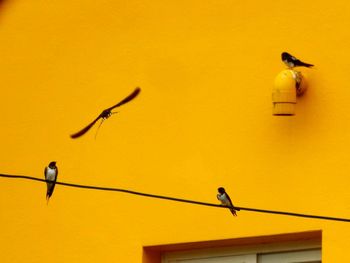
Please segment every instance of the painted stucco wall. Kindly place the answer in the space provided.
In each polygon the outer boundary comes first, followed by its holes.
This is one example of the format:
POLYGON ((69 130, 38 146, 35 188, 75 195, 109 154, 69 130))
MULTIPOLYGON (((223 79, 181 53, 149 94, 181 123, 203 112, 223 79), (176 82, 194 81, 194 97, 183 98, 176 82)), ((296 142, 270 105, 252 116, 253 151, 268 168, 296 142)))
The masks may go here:
MULTIPOLYGON (((350 3, 346 1, 303 1, 297 2, 275 1, 136 1, 43 1, 3 0, 0 5, 1 147, 0 155, 1 173, 30 175, 42 178, 44 168, 52 159, 57 161, 60 181, 122 188, 207 202, 216 202, 216 188, 224 185, 237 206, 242 206, 350 218, 350 195, 349 190, 350 102, 350 3), (271 91, 274 78, 285 67, 280 60, 281 51, 287 51, 317 67, 303 71, 309 75, 309 90, 297 101, 297 114, 293 117, 276 117, 271 114, 271 91), (140 96, 106 121, 94 140, 95 128, 80 139, 73 140, 68 137, 90 122, 103 110, 129 94, 137 85, 142 89, 140 96)), ((57 186, 48 206, 45 199, 46 185, 38 182, 0 178, 0 262, 142 262, 142 246, 319 230, 323 231, 323 261, 328 262, 349 262, 350 224, 244 212, 234 219, 227 210, 145 198, 119 193, 103 192, 57 186)))

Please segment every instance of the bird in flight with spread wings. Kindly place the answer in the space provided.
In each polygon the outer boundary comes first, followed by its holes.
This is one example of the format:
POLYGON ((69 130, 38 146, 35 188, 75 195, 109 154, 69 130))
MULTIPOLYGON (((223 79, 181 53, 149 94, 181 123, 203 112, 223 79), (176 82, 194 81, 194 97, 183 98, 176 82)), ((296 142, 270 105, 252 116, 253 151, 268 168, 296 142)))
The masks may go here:
POLYGON ((101 119, 101 122, 96 132, 95 138, 98 130, 102 124, 104 120, 108 119, 112 114, 116 113, 118 112, 112 112, 112 110, 125 104, 131 101, 132 100, 140 93, 141 90, 138 86, 132 93, 122 100, 113 106, 102 111, 100 115, 94 120, 84 128, 78 132, 71 135, 70 137, 73 139, 79 138, 79 137, 83 135, 90 130, 99 119, 101 119))

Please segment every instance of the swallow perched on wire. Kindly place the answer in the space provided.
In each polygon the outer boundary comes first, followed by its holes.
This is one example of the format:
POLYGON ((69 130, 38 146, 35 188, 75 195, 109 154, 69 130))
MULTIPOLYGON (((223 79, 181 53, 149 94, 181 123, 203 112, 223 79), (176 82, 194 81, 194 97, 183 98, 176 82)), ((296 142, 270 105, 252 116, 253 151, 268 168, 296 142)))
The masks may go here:
POLYGON ((306 63, 303 62, 299 60, 293 56, 286 52, 283 52, 281 55, 282 60, 289 68, 293 68, 299 66, 309 67, 313 67, 314 65, 306 63))
POLYGON ((218 190, 217 199, 221 201, 222 205, 226 206, 231 207, 230 209, 231 213, 235 216, 237 216, 236 211, 240 211, 240 209, 234 207, 234 206, 229 196, 226 192, 224 188, 223 187, 219 187, 218 190))
POLYGON ((57 178, 58 173, 58 169, 55 161, 52 161, 52 163, 51 161, 47 167, 46 166, 44 172, 45 178, 47 185, 47 190, 46 197, 48 203, 49 201, 49 200, 54 191, 55 185, 57 178))
POLYGON ((115 105, 102 111, 100 115, 97 118, 84 128, 78 132, 74 134, 73 133, 70 138, 75 139, 83 135, 93 127, 96 122, 100 119, 101 119, 101 122, 96 132, 95 138, 98 130, 102 124, 104 120, 108 119, 111 115, 116 113, 118 112, 112 112, 112 110, 123 105, 123 104, 127 103, 132 100, 140 93, 141 89, 137 87, 131 94, 115 105))

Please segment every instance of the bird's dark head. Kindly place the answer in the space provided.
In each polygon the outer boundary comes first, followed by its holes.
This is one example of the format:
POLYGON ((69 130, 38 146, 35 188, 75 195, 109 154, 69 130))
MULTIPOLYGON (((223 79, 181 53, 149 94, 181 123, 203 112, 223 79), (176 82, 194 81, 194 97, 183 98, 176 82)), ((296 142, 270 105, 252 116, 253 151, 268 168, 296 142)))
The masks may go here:
POLYGON ((218 190, 218 191, 220 194, 224 194, 225 193, 225 189, 223 187, 219 187, 218 190))
POLYGON ((285 60, 289 58, 290 57, 292 56, 288 53, 287 52, 283 52, 281 55, 282 60, 285 60))
POLYGON ((49 167, 52 168, 54 168, 56 166, 56 162, 54 161, 53 161, 49 163, 49 167))

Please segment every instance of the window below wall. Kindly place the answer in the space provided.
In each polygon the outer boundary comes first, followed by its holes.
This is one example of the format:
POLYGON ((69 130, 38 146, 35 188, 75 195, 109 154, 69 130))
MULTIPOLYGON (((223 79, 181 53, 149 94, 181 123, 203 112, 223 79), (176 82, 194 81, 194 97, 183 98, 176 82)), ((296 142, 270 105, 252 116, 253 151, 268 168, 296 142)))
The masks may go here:
POLYGON ((211 241, 198 242, 156 246, 144 247, 144 262, 147 263, 321 263, 321 231, 307 231, 309 232, 292 233, 266 236, 250 237, 231 239, 211 241))

